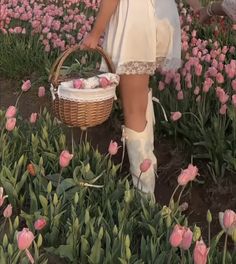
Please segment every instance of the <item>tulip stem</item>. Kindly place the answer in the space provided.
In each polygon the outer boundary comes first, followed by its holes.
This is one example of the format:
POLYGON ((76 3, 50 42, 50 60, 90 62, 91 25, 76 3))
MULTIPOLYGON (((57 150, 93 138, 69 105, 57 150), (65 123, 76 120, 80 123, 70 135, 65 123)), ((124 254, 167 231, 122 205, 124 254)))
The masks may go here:
POLYGON ((61 168, 58 178, 58 181, 56 190, 58 191, 59 186, 61 181, 61 179, 63 168, 61 168))
POLYGON ((174 198, 174 196, 180 186, 181 185, 177 185, 177 186, 172 194, 171 199, 170 197, 169 208, 172 201, 174 198))
POLYGON ((139 185, 142 173, 141 171, 138 178, 137 187, 137 189, 139 189, 139 185))
POLYGON ((182 247, 180 250, 181 254, 181 264, 184 264, 184 255, 182 247))
POLYGON ((20 98, 23 93, 23 92, 22 90, 19 96, 18 95, 15 105, 16 109, 20 98))
POLYGON ((208 244, 210 248, 211 240, 211 224, 212 223, 208 222, 208 244))
POLYGON ((171 249, 168 259, 167 264, 171 264, 172 255, 173 253, 173 247, 171 247, 171 249))
POLYGON ((182 188, 177 201, 177 206, 179 206, 180 200, 184 190, 186 186, 184 185, 182 188))
POLYGON ((73 126, 71 129, 71 138, 72 150, 72 154, 74 154, 74 139, 73 126))
POLYGON ((224 246, 223 257, 222 264, 225 264, 226 262, 225 263, 226 259, 227 245, 228 234, 226 231, 224 246))

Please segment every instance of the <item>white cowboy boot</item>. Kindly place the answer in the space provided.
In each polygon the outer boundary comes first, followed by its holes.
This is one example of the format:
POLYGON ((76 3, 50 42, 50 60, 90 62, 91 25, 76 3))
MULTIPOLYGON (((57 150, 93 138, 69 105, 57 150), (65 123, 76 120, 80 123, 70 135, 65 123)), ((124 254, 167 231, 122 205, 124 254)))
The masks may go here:
POLYGON ((154 127, 153 127, 155 124, 155 118, 153 106, 152 94, 152 90, 150 87, 148 95, 148 101, 146 113, 147 127, 149 136, 150 146, 150 147, 152 151, 151 155, 149 158, 151 159, 155 170, 157 170, 157 159, 155 155, 154 154, 154 127))
POLYGON ((150 142, 150 136, 147 124, 143 132, 137 132, 129 128, 123 127, 123 138, 125 138, 127 149, 130 165, 130 170, 132 177, 134 186, 136 187, 145 193, 150 193, 154 194, 155 184, 155 173, 154 167, 153 163, 147 171, 148 172, 142 173, 139 181, 140 171, 140 164, 145 160, 143 159, 148 159, 152 160, 154 155, 152 149, 150 142))

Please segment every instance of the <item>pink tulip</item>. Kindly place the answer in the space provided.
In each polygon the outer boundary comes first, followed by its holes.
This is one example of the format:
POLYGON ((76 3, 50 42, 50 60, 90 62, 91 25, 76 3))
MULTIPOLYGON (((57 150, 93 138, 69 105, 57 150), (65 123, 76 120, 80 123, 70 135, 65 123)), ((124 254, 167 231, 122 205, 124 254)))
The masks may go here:
POLYGON ((101 77, 100 79, 99 77, 99 82, 100 86, 104 88, 110 85, 110 81, 105 77, 101 77))
POLYGON ((165 85, 164 82, 160 81, 159 80, 158 89, 159 91, 163 91, 165 89, 165 85))
POLYGON ((24 82, 21 87, 22 91, 27 92, 31 87, 31 82, 32 81, 28 80, 24 82))
POLYGON ((60 163, 61 168, 64 168, 68 166, 70 162, 73 157, 73 154, 71 154, 66 150, 65 150, 61 152, 59 160, 59 165, 60 163))
POLYGON ((220 54, 219 56, 219 60, 220 62, 224 62, 225 60, 225 54, 220 54))
POLYGON ((197 95, 200 93, 200 87, 198 86, 196 86, 194 90, 194 94, 197 95))
POLYGON ((23 228, 23 230, 22 231, 18 233, 17 238, 17 242, 19 250, 24 250, 28 249, 31 245, 34 239, 34 236, 32 232, 27 228, 23 228))
POLYGON ((37 118, 37 113, 32 113, 30 117, 30 123, 33 124, 36 122, 37 118))
POLYGON ((7 195, 3 196, 4 191, 3 187, 0 187, 0 207, 3 205, 5 198, 9 197, 7 195))
POLYGON ((5 209, 3 212, 3 216, 6 218, 10 218, 12 214, 12 206, 10 203, 5 209))
POLYGON ((5 117, 7 118, 11 118, 15 117, 17 110, 15 106, 9 106, 6 112, 5 117))
POLYGON ((180 90, 179 92, 178 90, 177 97, 178 100, 183 100, 184 99, 184 95, 182 90, 180 90))
POLYGON ((193 256, 194 260, 194 264, 206 264, 207 262, 207 257, 209 252, 209 248, 206 247, 205 243, 201 240, 202 241, 197 241, 194 249, 193 256))
POLYGON ((229 50, 229 51, 231 54, 235 54, 235 50, 236 48, 233 46, 231 46, 229 50))
POLYGON ((172 247, 176 247, 180 246, 180 245, 182 241, 184 231, 183 227, 182 227, 179 225, 175 225, 175 226, 171 234, 169 241, 172 247))
POLYGON ((185 250, 187 250, 190 248, 192 241, 193 234, 191 230, 189 228, 180 226, 181 225, 175 225, 175 226, 171 234, 169 241, 172 247, 179 247, 185 250))
POLYGON ((193 233, 190 229, 185 227, 184 230, 183 236, 182 239, 180 246, 180 248, 185 249, 183 250, 188 250, 190 247, 192 243, 193 233))
POLYGON ((16 122, 16 118, 8 118, 6 122, 5 128, 9 131, 11 131, 15 128, 16 122))
POLYGON ((219 98, 219 102, 220 100, 221 104, 225 104, 228 100, 229 99, 229 95, 225 94, 221 95, 219 98))
POLYGON ((111 156, 112 154, 112 156, 117 154, 119 146, 118 148, 118 146, 117 142, 116 142, 112 140, 111 141, 109 145, 108 150, 108 151, 111 156))
POLYGON ((236 79, 234 79, 233 81, 232 79, 231 86, 232 84, 232 88, 235 92, 236 90, 236 79))
POLYGON ((220 84, 224 83, 224 75, 223 77, 222 73, 218 72, 216 76, 216 81, 220 84))
POLYGON ((44 97, 45 95, 45 87, 44 86, 40 86, 38 89, 38 97, 44 97))
POLYGON ((233 224, 236 224, 236 215, 234 211, 228 209, 228 211, 227 209, 224 213, 223 220, 223 224, 226 229, 230 228, 233 224))
POLYGON ((177 111, 178 112, 171 112, 171 116, 170 119, 175 122, 175 121, 179 120, 182 116, 182 114, 181 113, 177 111))
POLYGON ((199 64, 195 67, 195 72, 196 76, 201 76, 202 72, 202 66, 203 65, 199 64))
POLYGON ((152 163, 153 162, 149 159, 145 159, 140 165, 140 171, 143 173, 145 173, 150 167, 152 163))
POLYGON ((181 186, 183 186, 187 184, 191 181, 194 181, 195 179, 198 175, 198 169, 197 167, 192 165, 193 164, 189 164, 187 168, 183 170, 182 171, 178 177, 178 184, 181 186))
POLYGON ((225 104, 223 104, 220 109, 219 112, 221 115, 225 115, 227 110, 227 105, 225 104))
POLYGON ((45 227, 47 223, 45 219, 43 218, 39 218, 39 219, 35 221, 34 226, 36 230, 41 230, 45 227))
POLYGON ((236 108, 236 94, 232 95, 232 103, 235 108, 236 108))
POLYGON ((81 79, 77 79, 73 81, 73 86, 75 89, 79 89, 83 88, 83 81, 81 79))

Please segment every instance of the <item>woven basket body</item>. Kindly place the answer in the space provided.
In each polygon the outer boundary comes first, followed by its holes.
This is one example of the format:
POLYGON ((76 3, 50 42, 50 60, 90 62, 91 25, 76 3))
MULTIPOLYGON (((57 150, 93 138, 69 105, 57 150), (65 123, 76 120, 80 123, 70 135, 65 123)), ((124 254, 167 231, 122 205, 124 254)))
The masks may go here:
MULTIPOLYGON (((52 105, 53 110, 56 117, 62 122, 68 126, 75 127, 86 128, 95 126, 101 124, 108 119, 111 113, 114 99, 116 86, 115 85, 111 85, 105 88, 87 89, 81 89, 75 91, 77 96, 76 100, 63 96, 63 93, 58 94, 58 88, 60 88, 61 81, 59 72, 66 58, 73 52, 79 49, 79 46, 76 46, 63 53, 57 60, 53 65, 49 79, 51 83, 51 91, 53 96, 52 105)), ((110 72, 114 72, 114 68, 110 60, 101 48, 97 48, 97 51, 102 55, 106 62, 110 72)), ((71 94, 73 91, 71 88, 71 94)))

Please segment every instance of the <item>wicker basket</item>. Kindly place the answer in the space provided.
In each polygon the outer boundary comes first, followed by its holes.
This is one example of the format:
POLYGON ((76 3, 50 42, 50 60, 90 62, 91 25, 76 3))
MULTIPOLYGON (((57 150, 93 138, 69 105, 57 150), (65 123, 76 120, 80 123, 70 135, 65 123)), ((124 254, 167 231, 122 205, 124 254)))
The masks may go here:
MULTIPOLYGON (((79 45, 77 45, 67 50, 59 56, 53 65, 50 73, 49 80, 51 83, 51 88, 53 100, 52 103, 53 110, 55 115, 60 121, 68 126, 75 127, 79 127, 82 129, 95 126, 100 124, 107 120, 111 112, 115 95, 116 86, 112 85, 107 88, 85 89, 76 90, 77 96, 79 93, 78 100, 74 101, 69 99, 61 98, 58 94, 58 88, 63 80, 63 82, 72 79, 68 77, 64 78, 60 75, 60 71, 65 61, 70 54, 80 49, 79 45)), ((114 67, 110 59, 100 47, 97 47, 96 50, 103 58, 107 65, 109 72, 114 73, 114 67)))

